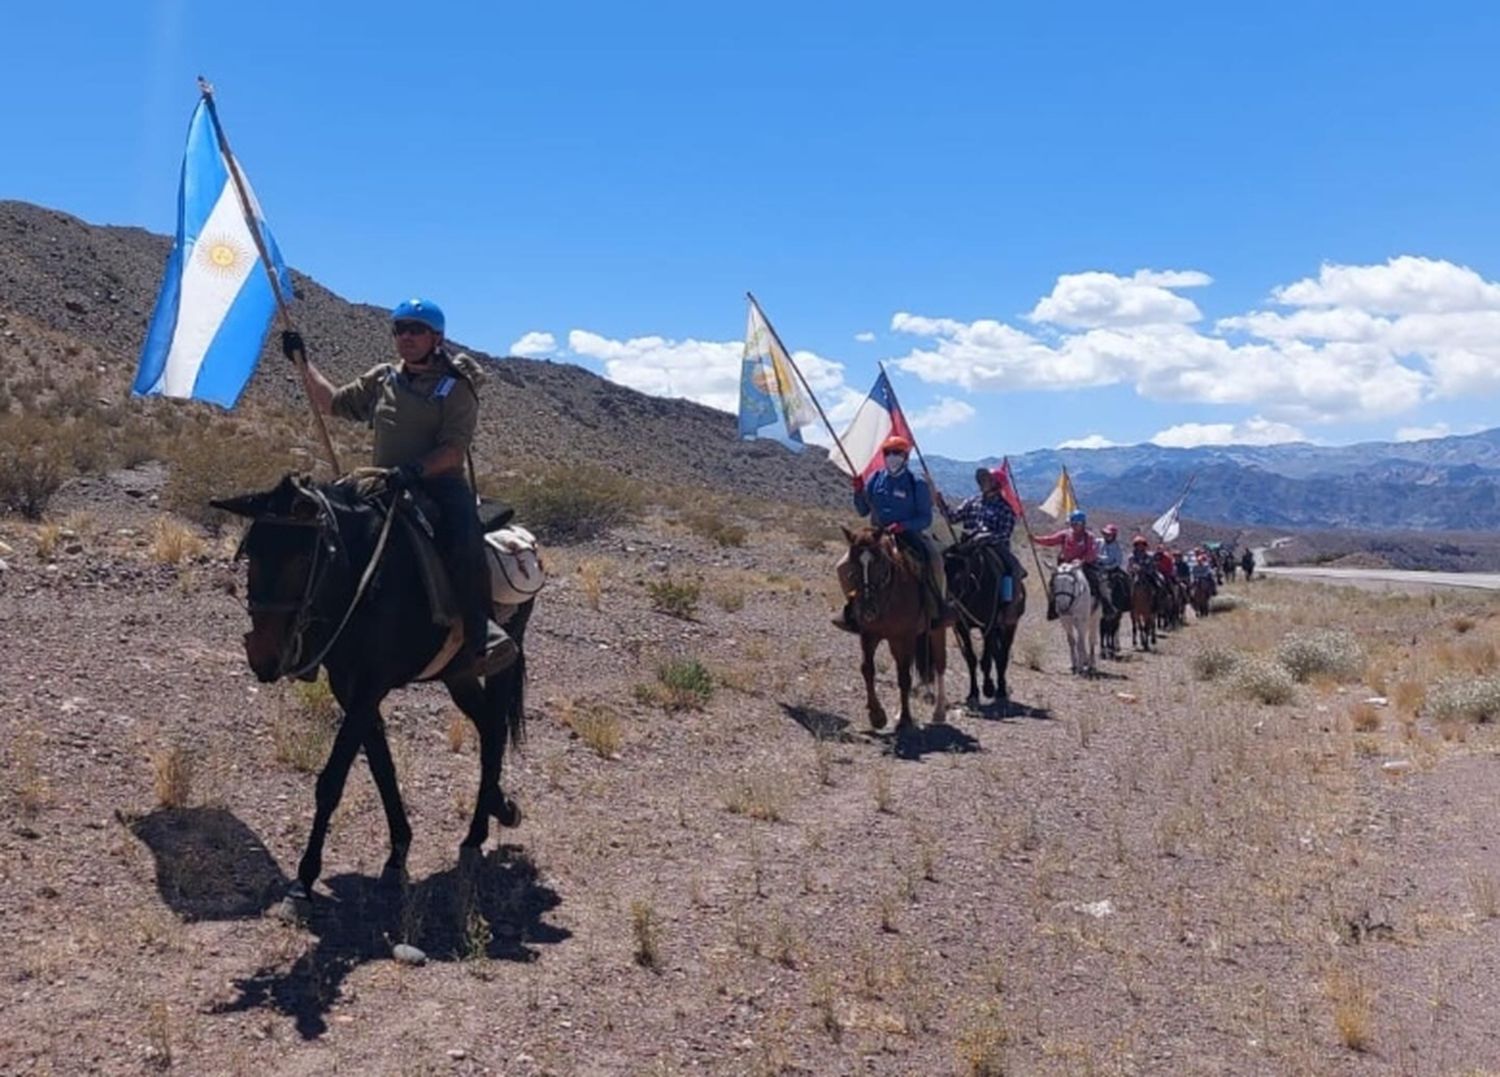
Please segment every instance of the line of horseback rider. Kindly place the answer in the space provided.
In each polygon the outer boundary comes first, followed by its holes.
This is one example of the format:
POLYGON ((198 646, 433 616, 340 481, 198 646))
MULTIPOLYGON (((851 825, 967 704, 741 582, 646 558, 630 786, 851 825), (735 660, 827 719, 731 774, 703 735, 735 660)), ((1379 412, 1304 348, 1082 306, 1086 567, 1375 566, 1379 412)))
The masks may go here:
MULTIPOLYGON (((867 480, 856 474, 852 479, 854 510, 893 537, 918 565, 926 583, 934 625, 952 625, 956 617, 948 597, 948 571, 979 551, 992 550, 1004 560, 1002 599, 1009 601, 1009 592, 1026 574, 1010 548, 1017 517, 1004 495, 1004 477, 1001 469, 978 468, 975 475, 978 492, 953 508, 908 466, 912 445, 907 438, 895 434, 882 443, 882 466, 867 480), (965 536, 957 545, 946 549, 931 533, 934 507, 965 536)), ((1079 564, 1105 617, 1116 614, 1104 577, 1113 571, 1144 578, 1155 591, 1176 580, 1186 587, 1205 580, 1210 594, 1217 592, 1216 568, 1206 549, 1196 549, 1189 555, 1159 543, 1153 552, 1145 535, 1134 535, 1128 555, 1120 545, 1117 525, 1105 524, 1098 538, 1088 529, 1086 513, 1077 509, 1070 514, 1067 527, 1050 534, 1033 536, 1034 545, 1059 548, 1059 561, 1079 564)), ((853 593, 852 569, 846 554, 835 566, 843 594, 853 593)), ((851 606, 848 602, 832 623, 843 631, 858 632, 851 606)))

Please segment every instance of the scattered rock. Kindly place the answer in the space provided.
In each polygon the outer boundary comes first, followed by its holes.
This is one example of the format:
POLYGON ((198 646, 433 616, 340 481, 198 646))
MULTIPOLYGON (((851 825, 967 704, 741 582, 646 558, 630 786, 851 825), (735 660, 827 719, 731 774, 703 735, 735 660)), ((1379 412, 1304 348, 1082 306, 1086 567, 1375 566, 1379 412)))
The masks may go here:
POLYGON ((1115 692, 1116 699, 1126 703, 1132 703, 1137 701, 1138 697, 1133 693, 1121 690, 1115 692))
POLYGON ((1381 696, 1373 696, 1364 700, 1365 704, 1376 707, 1387 707, 1389 702, 1387 697, 1381 696))
POLYGON ((1414 769, 1414 765, 1412 761, 1408 759, 1400 759, 1398 760, 1388 760, 1382 764, 1382 770, 1388 774, 1397 775, 1404 775, 1414 769))
POLYGON ((462 1060, 467 1057, 467 1053, 465 1049, 461 1048, 452 1048, 447 1051, 447 1056, 455 1061, 462 1060))
POLYGON ((402 943, 394 946, 391 954, 397 962, 412 966, 423 966, 427 960, 427 956, 424 951, 414 946, 402 943))
POLYGON ((2 559, 0 559, 0 575, 7 571, 9 567, 7 563, 2 559))
POLYGON ((1073 910, 1096 919, 1102 919, 1114 914, 1115 910, 1111 899, 1103 899, 1095 902, 1078 902, 1070 906, 1073 910))

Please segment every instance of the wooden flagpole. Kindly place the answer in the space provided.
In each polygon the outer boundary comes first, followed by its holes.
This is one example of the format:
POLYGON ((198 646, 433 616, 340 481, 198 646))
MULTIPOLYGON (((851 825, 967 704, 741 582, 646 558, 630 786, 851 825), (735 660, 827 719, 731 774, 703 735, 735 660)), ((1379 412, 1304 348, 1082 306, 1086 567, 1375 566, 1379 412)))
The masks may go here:
MULTIPOLYGON (((926 462, 916 438, 915 431, 911 429, 908 419, 908 428, 911 432, 911 438, 913 447, 933 494, 933 499, 935 506, 940 496, 940 490, 926 462)), ((892 399, 900 410, 893 384, 891 383, 883 362, 878 362, 878 366, 889 387, 892 399)), ((948 519, 946 512, 942 512, 943 520, 949 532, 951 543, 957 544, 959 540, 956 530, 948 519)))
MULTIPOLYGON (((200 75, 198 85, 212 122, 218 146, 231 176, 246 223, 269 281, 283 329, 295 331, 295 326, 260 230, 259 222, 252 208, 247 187, 217 114, 212 85, 200 75)), ((326 455, 336 477, 343 473, 325 421, 314 400, 305 353, 298 349, 294 362, 300 374, 303 387, 326 455)))
POLYGON ((1028 538, 1029 543, 1039 575, 1039 582, 1045 575, 1034 536, 1026 516, 1024 499, 1022 499, 1014 475, 1009 466, 1008 457, 1003 457, 1003 467, 1017 499, 1022 504, 1022 510, 1020 514, 1021 522, 1028 538))
POLYGON ((804 389, 843 458, 849 466, 852 477, 859 477, 861 471, 856 468, 842 442, 832 425, 813 391, 793 359, 791 353, 784 344, 753 294, 747 291, 746 296, 777 345, 786 357, 788 363, 804 389))

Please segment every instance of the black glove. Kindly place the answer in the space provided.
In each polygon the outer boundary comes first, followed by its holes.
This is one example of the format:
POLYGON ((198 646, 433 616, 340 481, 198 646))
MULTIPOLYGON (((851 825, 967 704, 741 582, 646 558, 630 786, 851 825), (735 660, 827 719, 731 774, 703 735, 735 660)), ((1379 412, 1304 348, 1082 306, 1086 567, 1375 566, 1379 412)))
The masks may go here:
POLYGON ((305 345, 301 334, 294 330, 284 330, 281 335, 281 345, 283 353, 287 359, 295 362, 299 354, 305 359, 306 355, 305 345))
POLYGON ((408 463, 388 470, 386 481, 388 488, 397 491, 409 490, 417 487, 420 483, 422 475, 421 465, 414 463, 408 463))

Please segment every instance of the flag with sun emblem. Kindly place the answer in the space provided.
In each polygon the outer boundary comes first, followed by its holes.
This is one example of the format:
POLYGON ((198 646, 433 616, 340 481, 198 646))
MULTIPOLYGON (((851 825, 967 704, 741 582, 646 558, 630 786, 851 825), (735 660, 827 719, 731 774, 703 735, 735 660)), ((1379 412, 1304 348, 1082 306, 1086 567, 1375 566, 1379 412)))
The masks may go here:
POLYGON ((803 390, 790 358, 753 298, 750 303, 740 383, 739 431, 742 438, 769 437, 795 448, 802 446, 801 429, 815 418, 814 406, 803 390))
POLYGON ((248 183, 244 180, 245 206, 237 193, 229 160, 221 150, 215 116, 206 96, 198 105, 191 120, 179 187, 177 231, 139 362, 133 393, 205 400, 232 409, 252 375, 277 301, 267 272, 262 268, 250 222, 253 218, 284 299, 291 297, 290 278, 248 183))

